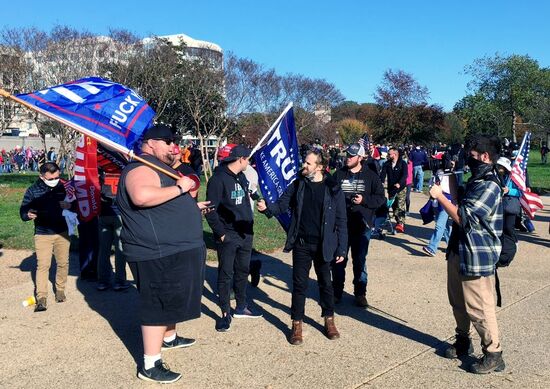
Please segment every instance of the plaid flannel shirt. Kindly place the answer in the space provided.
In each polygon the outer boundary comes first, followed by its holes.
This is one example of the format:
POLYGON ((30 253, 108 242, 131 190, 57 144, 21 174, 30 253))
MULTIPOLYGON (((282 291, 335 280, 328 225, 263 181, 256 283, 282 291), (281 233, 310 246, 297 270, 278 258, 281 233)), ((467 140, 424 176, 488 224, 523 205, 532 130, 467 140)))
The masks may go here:
POLYGON ((468 184, 467 188, 458 210, 461 221, 461 237, 459 241, 459 253, 461 260, 460 270, 464 276, 489 276, 493 274, 501 252, 501 243, 500 238, 503 228, 503 211, 501 187, 497 183, 486 176, 484 179, 474 181, 468 184))

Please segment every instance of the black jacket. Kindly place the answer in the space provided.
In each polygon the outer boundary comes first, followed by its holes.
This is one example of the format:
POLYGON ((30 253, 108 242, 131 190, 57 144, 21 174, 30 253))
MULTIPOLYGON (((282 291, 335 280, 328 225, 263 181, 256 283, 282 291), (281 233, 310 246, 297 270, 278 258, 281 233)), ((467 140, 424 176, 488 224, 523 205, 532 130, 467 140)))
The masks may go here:
POLYGON ((236 232, 240 234, 253 234, 253 216, 248 189, 249 189, 249 184, 243 172, 235 174, 228 168, 227 164, 221 164, 215 171, 208 183, 206 199, 211 202, 210 205, 215 205, 215 211, 206 214, 207 221, 213 231, 215 239, 219 240, 228 230, 236 232))
POLYGON ((362 229, 362 220, 368 228, 372 227, 375 215, 375 211, 386 202, 383 185, 378 175, 373 172, 369 167, 363 164, 362 169, 356 173, 352 173, 346 166, 335 173, 335 179, 341 187, 345 197, 348 223, 348 229, 362 229), (360 194, 363 198, 361 204, 353 204, 352 199, 354 194, 360 194))
MULTIPOLYGON (((322 219, 322 232, 321 230, 323 258, 327 262, 332 261, 336 256, 347 256, 347 222, 344 195, 335 179, 328 174, 325 179, 325 192, 322 219)), ((290 209, 292 213, 292 220, 287 234, 287 238, 284 250, 287 252, 292 250, 296 242, 300 225, 300 220, 303 206, 304 190, 305 185, 304 178, 300 177, 294 181, 276 203, 271 204, 267 204, 268 209, 264 212, 268 217, 280 215, 290 209)))
POLYGON ((66 192, 64 186, 61 181, 53 188, 48 187, 40 178, 26 190, 20 208, 20 216, 23 221, 29 221, 27 214, 30 210, 35 210, 38 217, 34 219, 35 229, 35 234, 40 235, 48 235, 59 234, 67 231, 68 229, 66 221, 62 213, 60 202, 65 200, 66 192))
POLYGON ((400 157, 396 163, 395 167, 392 168, 392 162, 389 160, 385 162, 382 168, 381 175, 381 181, 384 182, 387 176, 387 182, 388 196, 391 198, 395 196, 398 193, 406 188, 406 181, 408 174, 407 162, 406 164, 400 157), (398 190, 394 185, 398 183, 400 186, 398 190))

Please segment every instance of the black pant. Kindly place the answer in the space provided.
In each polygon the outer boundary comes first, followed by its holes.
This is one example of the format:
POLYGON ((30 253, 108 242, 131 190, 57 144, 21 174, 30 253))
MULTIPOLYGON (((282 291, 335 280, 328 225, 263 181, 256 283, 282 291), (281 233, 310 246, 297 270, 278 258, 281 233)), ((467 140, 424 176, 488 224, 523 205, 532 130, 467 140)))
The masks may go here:
POLYGON ((293 284, 291 314, 292 320, 303 320, 304 316, 306 294, 308 286, 309 274, 312 262, 318 279, 320 298, 320 305, 322 309, 322 317, 334 316, 334 300, 333 289, 331 279, 331 273, 330 262, 326 262, 323 258, 321 244, 310 244, 298 239, 293 249, 293 284))
POLYGON ((228 231, 225 236, 224 241, 218 244, 217 250, 218 256, 218 285, 219 301, 220 307, 223 313, 229 313, 230 309, 230 292, 232 288, 234 289, 237 308, 242 308, 246 307, 246 289, 248 280, 250 259, 252 250, 253 236, 246 234, 242 236, 232 231, 228 231))

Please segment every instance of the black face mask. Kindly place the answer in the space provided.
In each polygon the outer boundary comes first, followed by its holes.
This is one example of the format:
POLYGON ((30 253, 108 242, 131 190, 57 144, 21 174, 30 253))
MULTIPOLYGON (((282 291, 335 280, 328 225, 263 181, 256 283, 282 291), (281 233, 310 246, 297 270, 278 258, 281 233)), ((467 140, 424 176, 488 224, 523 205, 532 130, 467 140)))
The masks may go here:
POLYGON ((471 171, 472 175, 472 177, 476 177, 484 167, 488 165, 480 160, 473 158, 475 157, 469 156, 467 162, 467 164, 471 171))

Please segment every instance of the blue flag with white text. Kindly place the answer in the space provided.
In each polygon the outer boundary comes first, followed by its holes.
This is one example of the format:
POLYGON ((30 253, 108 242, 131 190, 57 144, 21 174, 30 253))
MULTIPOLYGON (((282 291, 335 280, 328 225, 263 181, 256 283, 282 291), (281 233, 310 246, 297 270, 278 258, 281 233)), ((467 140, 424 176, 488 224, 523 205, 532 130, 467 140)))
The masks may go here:
MULTIPOLYGON (((256 167, 259 178, 259 185, 264 198, 269 203, 274 203, 280 198, 290 184, 295 180, 299 170, 299 151, 294 120, 293 110, 292 106, 279 120, 265 145, 258 149, 255 154, 256 167)), ((287 213, 279 215, 277 218, 286 231, 290 225, 291 215, 290 210, 287 213)))
POLYGON ((64 124, 68 122, 76 127, 89 132, 91 136, 102 142, 118 145, 128 150, 132 150, 144 131, 151 126, 155 113, 145 100, 131 89, 122 85, 96 77, 89 77, 75 81, 48 88, 36 92, 16 95, 20 99, 31 104, 47 116, 64 124))

